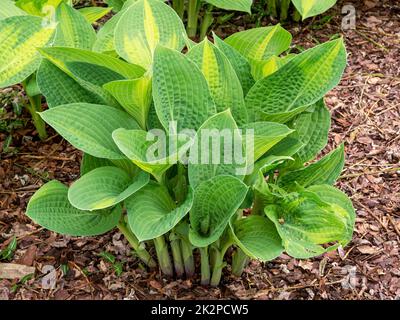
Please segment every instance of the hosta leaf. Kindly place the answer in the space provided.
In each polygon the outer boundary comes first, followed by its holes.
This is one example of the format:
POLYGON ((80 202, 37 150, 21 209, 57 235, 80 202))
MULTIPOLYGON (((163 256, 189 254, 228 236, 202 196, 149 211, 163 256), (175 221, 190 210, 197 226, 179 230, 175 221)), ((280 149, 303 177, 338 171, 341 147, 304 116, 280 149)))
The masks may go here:
POLYGON ((312 186, 306 189, 317 194, 322 201, 329 203, 337 215, 342 218, 345 223, 346 227, 346 231, 343 237, 340 241, 343 246, 347 245, 351 241, 354 228, 355 220, 356 216, 354 208, 351 201, 346 194, 335 188, 331 186, 327 185, 315 185, 317 186, 312 186))
POLYGON ((40 53, 63 71, 72 76, 72 74, 68 69, 66 63, 85 63, 94 65, 104 67, 118 73, 128 79, 138 78, 143 75, 145 70, 139 66, 128 63, 116 58, 114 58, 108 55, 80 49, 60 47, 54 47, 50 48, 44 48, 40 49, 40 53))
POLYGON ((108 166, 113 166, 113 163, 108 159, 98 158, 90 155, 86 153, 84 153, 82 157, 82 159, 80 169, 80 175, 82 176, 97 168, 108 166))
POLYGON ((291 189, 296 188, 297 185, 307 187, 312 185, 325 184, 332 185, 339 177, 344 165, 344 145, 342 145, 318 161, 304 168, 289 172, 280 177, 278 181, 279 185, 284 188, 291 189))
POLYGON ((52 28, 43 27, 41 18, 30 16, 15 16, 0 20, 0 88, 10 86, 23 81, 37 69, 40 63, 41 58, 36 48, 46 46, 52 40, 55 30, 52 28))
POLYGON ((245 57, 249 59, 260 60, 266 59, 274 55, 278 56, 289 48, 292 38, 291 34, 279 25, 274 26, 255 28, 233 34, 224 41, 233 47, 245 57))
POLYGON ((329 110, 325 106, 324 101, 322 100, 316 103, 315 108, 313 112, 306 112, 301 114, 293 120, 292 126, 297 132, 301 142, 303 143, 304 147, 297 152, 295 157, 298 165, 301 165, 315 158, 315 157, 326 145, 328 141, 328 135, 331 123, 329 110))
POLYGON ((56 11, 56 22, 58 22, 56 32, 54 43, 55 46, 60 46, 84 49, 90 50, 92 47, 96 39, 96 35, 95 31, 89 22, 79 12, 70 6, 65 3, 61 3, 58 7, 56 11))
POLYGON ((126 4, 126 0, 105 0, 105 4, 106 2, 110 8, 111 6, 114 12, 119 12, 122 8, 124 4, 125 2, 126 4))
POLYGON ((111 159, 121 159, 125 158, 113 141, 112 136, 112 132, 119 128, 134 129, 138 129, 139 127, 135 120, 126 113, 115 108, 107 106, 84 103, 75 103, 66 105, 59 106, 40 113, 41 117, 59 133, 64 138, 75 147, 95 157, 111 159))
POLYGON ((82 102, 98 104, 102 103, 103 99, 99 96, 82 87, 79 83, 56 66, 47 59, 43 59, 37 73, 37 80, 41 93, 46 97, 46 101, 49 107, 52 108, 61 105, 72 103, 82 102))
POLYGON ((54 14, 54 11, 59 5, 63 0, 16 0, 16 6, 17 6, 26 12, 31 15, 40 16, 42 17, 54 14))
POLYGON ((343 214, 345 210, 337 206, 333 206, 319 198, 315 193, 307 191, 303 191, 300 193, 290 194, 275 205, 266 205, 265 212, 269 219, 273 221, 282 239, 286 252, 294 258, 309 258, 323 253, 336 247, 335 245, 325 248, 320 245, 337 242, 341 242, 347 235, 347 227, 343 214))
POLYGON ((136 236, 141 241, 151 240, 158 237, 170 231, 185 217, 192 207, 193 201, 193 192, 189 191, 186 199, 182 204, 177 207, 175 203, 170 196, 166 187, 150 181, 149 184, 128 198, 125 202, 128 214, 128 222, 131 229, 136 236))
POLYGON ((9 17, 16 16, 26 15, 26 13, 22 10, 16 6, 13 0, 2 0, 1 6, 2 5, 0 12, 0 20, 4 19, 9 17))
POLYGON ((191 229, 189 235, 189 240, 194 246, 201 247, 205 247, 218 240, 226 228, 230 219, 235 213, 243 201, 246 195, 248 190, 247 186, 238 179, 232 176, 219 175, 203 182, 195 189, 194 202, 190 214, 190 219, 191 229))
MULTIPOLYGON (((246 136, 245 143, 249 139, 251 139, 254 147, 254 153, 251 155, 247 154, 249 160, 252 160, 251 164, 258 160, 261 157, 276 144, 293 132, 293 130, 282 124, 271 122, 256 122, 254 123, 249 123, 243 126, 244 134, 249 133, 246 136)), ((250 163, 248 160, 248 165, 250 163)))
MULTIPOLYGON (((216 108, 210 93, 207 82, 198 67, 186 57, 182 54, 174 50, 162 47, 158 47, 155 52, 153 71, 153 97, 156 110, 159 119, 164 128, 168 131, 171 122, 176 120, 178 132, 183 129, 197 129, 212 115, 216 113, 216 108)), ((177 132, 169 132, 173 134, 177 132)))
POLYGON ((106 15, 111 11, 111 8, 103 7, 86 7, 78 10, 81 15, 83 15, 86 20, 91 24, 102 18, 106 15))
POLYGON ((249 113, 250 118, 269 120, 278 120, 285 123, 299 113, 305 110, 305 106, 311 105, 319 100, 330 90, 337 85, 340 79, 346 65, 346 53, 342 39, 337 39, 312 48, 296 56, 276 72, 269 76, 256 82, 246 97, 246 103, 249 113))
POLYGON ((147 69, 152 64, 154 51, 158 45, 181 51, 185 44, 186 31, 181 20, 174 10, 166 4, 158 0, 139 0, 128 8, 120 19, 115 30, 115 44, 116 50, 121 57, 128 61, 139 65, 147 69))
POLYGON ((232 227, 232 232, 234 236, 236 244, 249 256, 254 259, 257 259, 264 262, 266 261, 270 261, 281 255, 284 249, 282 245, 282 241, 273 223, 265 217, 259 216, 250 216, 246 218, 237 220, 232 227))
POLYGON ((303 19, 304 21, 304 19, 318 15, 326 11, 332 7, 334 6, 337 1, 338 0, 292 0, 293 3, 296 8, 300 13, 303 19))
POLYGON ((114 36, 116 26, 124 11, 122 11, 112 17, 106 22, 104 24, 99 30, 97 34, 97 38, 93 46, 94 51, 103 53, 107 53, 115 51, 114 36))
POLYGON ((272 56, 269 58, 265 60, 259 60, 249 59, 251 67, 251 71, 253 76, 256 81, 260 80, 272 74, 292 59, 296 55, 288 55, 284 57, 283 57, 272 56))
POLYGON ((293 161, 294 159, 288 156, 273 156, 271 155, 261 159, 254 164, 254 168, 252 172, 248 175, 245 177, 244 181, 247 185, 251 186, 255 184, 260 176, 261 173, 263 179, 264 179, 264 175, 269 173, 277 168, 278 166, 286 161, 293 161))
POLYGON ((112 95, 125 110, 127 112, 134 117, 141 127, 142 129, 146 129, 149 110, 152 102, 152 85, 151 78, 146 75, 138 79, 116 81, 110 82, 104 85, 103 88, 112 95))
POLYGON ((73 78, 85 89, 100 97, 102 104, 119 107, 118 103, 110 93, 103 88, 103 85, 109 82, 119 80, 123 80, 124 78, 122 75, 108 68, 101 66, 93 64, 82 62, 67 62, 66 66, 71 73, 73 78))
POLYGON ((235 1, 229 0, 205 0, 205 2, 209 3, 219 8, 227 10, 231 10, 240 11, 244 12, 251 13, 251 8, 253 1, 254 0, 233 0, 235 1))
POLYGON ((288 136, 278 143, 273 147, 269 150, 267 152, 264 156, 264 157, 271 156, 285 156, 290 157, 297 153, 304 145, 303 144, 299 139, 297 132, 294 132, 288 136))
POLYGON ((185 153, 190 146, 185 144, 186 141, 178 142, 178 147, 174 150, 168 150, 168 141, 160 137, 155 136, 152 132, 148 132, 141 130, 132 130, 118 129, 113 132, 112 136, 116 145, 132 162, 146 172, 150 173, 158 179, 173 165, 177 163, 179 158, 185 153))
POLYGON ((244 96, 246 96, 251 87, 254 85, 254 80, 251 73, 251 68, 249 63, 245 57, 241 55, 238 51, 231 46, 227 44, 217 36, 218 35, 213 34, 214 41, 216 46, 221 50, 230 62, 236 73, 241 83, 244 96))
POLYGON ((86 174, 74 183, 71 186, 68 193, 68 199, 73 206, 81 210, 88 210, 90 211, 108 208, 114 206, 127 198, 145 186, 149 181, 149 175, 141 170, 135 177, 130 176, 123 170, 114 166, 108 166, 95 169, 86 174))
POLYGON ((122 210, 117 206, 114 210, 86 211, 82 211, 75 208, 68 202, 68 188, 60 182, 53 180, 40 188, 34 195, 29 202, 26 213, 32 220, 49 230, 63 234, 75 236, 92 236, 102 234, 114 228, 117 224, 121 216, 122 210))
POLYGON ((246 155, 243 146, 243 142, 241 134, 229 109, 211 117, 201 126, 196 135, 192 146, 190 150, 188 173, 190 184, 195 189, 200 183, 218 175, 231 175, 243 178, 246 173, 246 155))
POLYGON ((230 108, 235 119, 239 125, 243 124, 247 122, 247 112, 245 106, 243 92, 240 82, 230 62, 222 52, 207 39, 206 39, 191 49, 187 55, 199 68, 202 72, 206 79, 212 96, 216 104, 217 112, 221 112, 229 108, 230 108))

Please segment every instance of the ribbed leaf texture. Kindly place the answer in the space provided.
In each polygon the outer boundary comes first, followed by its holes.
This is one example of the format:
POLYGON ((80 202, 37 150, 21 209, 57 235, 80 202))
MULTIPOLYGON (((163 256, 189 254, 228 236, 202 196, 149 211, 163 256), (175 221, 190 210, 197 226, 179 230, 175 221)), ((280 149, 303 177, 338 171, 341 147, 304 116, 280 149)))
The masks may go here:
POLYGON ((74 183, 71 186, 68 193, 68 199, 73 206, 81 210, 88 210, 90 211, 108 208, 114 206, 127 198, 145 186, 149 181, 149 175, 143 171, 139 171, 137 175, 133 177, 123 170, 114 166, 108 166, 95 169, 86 174, 74 183))
POLYGON ((328 10, 329 9, 334 6, 337 1, 338 0, 292 0, 292 1, 296 8, 300 13, 303 19, 304 21, 304 19, 318 15, 328 10))
POLYGON ((194 201, 193 206, 190 212, 190 219, 191 229, 189 235, 190 242, 195 246, 200 247, 205 247, 218 240, 224 231, 228 224, 230 219, 235 213, 245 198, 248 188, 242 181, 232 176, 220 175, 203 182, 195 189, 194 201))
POLYGON ((10 86, 21 82, 38 69, 41 58, 37 48, 46 46, 50 43, 53 37, 55 30, 52 28, 42 27, 42 18, 30 16, 13 16, 0 21, 0 88, 10 86))
POLYGON ((82 211, 75 208, 70 204, 67 197, 68 193, 68 188, 60 182, 53 180, 40 188, 34 195, 29 202, 26 213, 31 219, 40 225, 52 231, 73 236, 91 236, 103 234, 114 228, 117 224, 121 216, 122 210, 119 206, 112 210, 88 211, 82 211))
POLYGON ((249 257, 263 261, 270 261, 281 255, 284 249, 282 245, 282 241, 273 223, 267 218, 260 216, 250 216, 246 218, 237 220, 232 226, 232 232, 234 236, 235 242, 249 257))
POLYGON ((40 113, 41 117, 59 133, 64 138, 75 147, 95 157, 111 159, 123 159, 125 157, 119 150, 112 138, 112 132, 118 128, 135 129, 139 128, 137 122, 126 113, 109 106, 81 103, 72 104, 59 106, 40 113))
POLYGON ((158 237, 170 231, 185 217, 192 207, 193 201, 193 192, 189 191, 186 199, 181 205, 177 206, 169 194, 165 187, 154 182, 153 181, 126 200, 126 206, 128 214, 128 222, 131 229, 136 236, 141 241, 151 240, 158 237))

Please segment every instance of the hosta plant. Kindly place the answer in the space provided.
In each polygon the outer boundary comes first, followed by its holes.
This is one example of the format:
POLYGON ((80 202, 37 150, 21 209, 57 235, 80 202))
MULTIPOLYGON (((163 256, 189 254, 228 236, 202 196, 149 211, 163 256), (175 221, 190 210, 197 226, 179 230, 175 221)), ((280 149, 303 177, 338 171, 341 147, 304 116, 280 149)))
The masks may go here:
POLYGON ((26 212, 35 222, 53 231, 74 236, 91 236, 103 234, 116 228, 125 236, 138 258, 150 267, 158 266, 166 276, 191 277, 196 273, 196 261, 200 261, 201 284, 218 285, 224 268, 232 260, 231 271, 240 276, 249 258, 268 262, 285 252, 296 258, 310 258, 345 245, 351 240, 355 214, 351 203, 345 194, 332 186, 338 178, 344 165, 344 149, 343 144, 318 160, 313 160, 326 145, 331 117, 323 101, 323 96, 338 83, 346 64, 346 53, 342 39, 327 42, 297 55, 287 54, 292 36, 280 26, 260 28, 237 33, 224 40, 214 36, 213 42, 206 39, 197 44, 188 40, 181 20, 171 7, 159 0, 138 0, 124 12, 116 24, 112 41, 113 55, 67 47, 46 47, 39 50, 42 57, 38 82, 50 108, 39 115, 65 139, 82 151, 81 177, 69 187, 58 181, 51 181, 42 186, 30 200, 26 212))
POLYGON ((278 18, 283 21, 287 19, 291 11, 293 11, 293 19, 296 21, 303 20, 323 13, 329 9, 334 6, 337 0, 262 0, 266 2, 267 8, 267 13, 273 17, 278 18))
POLYGON ((36 48, 40 47, 63 46, 90 50, 96 39, 96 34, 91 24, 109 12, 109 8, 90 7, 77 10, 72 7, 72 2, 65 0, 19 0, 15 2, 11 0, 1 0, 0 17, 0 88, 2 88, 21 83, 29 100, 25 105, 31 114, 36 128, 41 139, 46 137, 45 124, 36 112, 42 111, 42 96, 37 84, 37 71, 42 59, 36 48))

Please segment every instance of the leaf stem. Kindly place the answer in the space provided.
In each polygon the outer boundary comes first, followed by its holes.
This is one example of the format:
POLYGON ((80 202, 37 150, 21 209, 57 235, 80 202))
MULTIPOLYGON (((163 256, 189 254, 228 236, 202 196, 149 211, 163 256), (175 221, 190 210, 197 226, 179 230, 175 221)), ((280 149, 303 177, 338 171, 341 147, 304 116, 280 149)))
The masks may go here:
POLYGON ((179 278, 183 277, 184 273, 184 266, 182 254, 181 249, 181 241, 179 237, 174 233, 176 232, 171 232, 169 237, 171 246, 172 255, 174 263, 175 272, 177 276, 179 278))
POLYGON ((184 4, 184 0, 173 0, 172 4, 174 9, 177 13, 182 20, 184 16, 185 7, 184 4))
POLYGON ((208 247, 203 247, 205 248, 199 248, 201 256, 201 284, 205 286, 209 285, 210 283, 210 274, 211 276, 210 269, 210 264, 208 251, 208 247))
POLYGON ((154 242, 158 259, 159 265, 163 274, 168 277, 173 277, 173 268, 168 248, 167 244, 165 241, 164 235, 154 239, 154 242))
POLYGON ((248 263, 248 258, 246 254, 239 248, 238 247, 235 253, 232 258, 232 274, 236 275, 234 276, 240 277, 242 274, 245 267, 248 263))
POLYGON ((153 258, 150 255, 147 250, 140 245, 139 241, 129 228, 124 222, 120 221, 118 225, 118 227, 119 231, 123 234, 131 246, 134 250, 136 254, 147 266, 151 268, 155 268, 157 265, 153 258))
POLYGON ((201 4, 199 0, 189 0, 188 7, 188 16, 187 31, 188 35, 190 38, 194 38, 196 36, 198 27, 198 15, 200 10, 201 4))
POLYGON ((193 254, 193 247, 189 241, 185 239, 181 239, 181 243, 182 257, 183 259, 186 276, 187 278, 191 278, 194 276, 195 270, 195 266, 193 254))
POLYGON ((209 5, 203 17, 202 22, 200 28, 200 40, 203 40, 207 35, 209 28, 213 22, 213 20, 214 20, 212 11, 213 9, 213 5, 209 5))
POLYGON ((280 9, 280 20, 283 21, 287 20, 288 16, 288 14, 290 6, 291 0, 281 0, 280 9))

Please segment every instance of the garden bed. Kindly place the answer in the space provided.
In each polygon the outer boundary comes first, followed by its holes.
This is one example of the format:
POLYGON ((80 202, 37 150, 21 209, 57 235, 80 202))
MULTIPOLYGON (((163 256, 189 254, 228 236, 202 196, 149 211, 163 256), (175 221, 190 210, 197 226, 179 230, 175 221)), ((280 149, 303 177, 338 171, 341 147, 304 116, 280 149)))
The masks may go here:
MULTIPOLYGON (((251 262, 240 279, 227 272, 219 288, 206 288, 199 285, 199 279, 171 281, 163 278, 160 273, 147 271, 136 258, 131 256, 126 242, 117 231, 98 237, 78 238, 58 235, 34 224, 24 213, 29 198, 46 181, 56 179, 68 184, 79 177, 79 161, 82 155, 49 128, 49 139, 41 143, 31 125, 12 130, 12 143, 8 146, 8 132, 0 132, 2 150, 0 172, 0 249, 5 248, 15 234, 19 244, 11 262, 36 267, 35 277, 22 283, 12 280, 0 280, 0 299, 239 299, 400 299, 400 267, 399 250, 400 228, 400 62, 400 8, 389 1, 376 1, 364 0, 358 6, 357 30, 342 31, 340 15, 327 22, 322 17, 299 26, 293 25, 288 28, 293 34, 295 44, 307 48, 330 39, 333 34, 344 33, 349 56, 348 67, 340 85, 325 99, 331 111, 333 121, 328 152, 344 141, 347 155, 345 169, 337 186, 351 197, 357 212, 356 227, 353 240, 346 248, 309 260, 297 260, 284 255, 268 263, 251 262), (43 289, 43 267, 47 265, 53 265, 57 272, 51 274, 56 282, 54 289, 43 289), (117 267, 99 255, 103 252, 109 252, 122 264, 123 272, 118 276, 117 267)), ((223 37, 232 32, 253 27, 255 22, 236 15, 227 26, 217 28, 216 33, 223 37)), ((6 108, 9 112, 2 116, 2 122, 12 123, 14 116, 9 103, 6 108)), ((2 91, 2 96, 11 95, 11 89, 2 91)))

